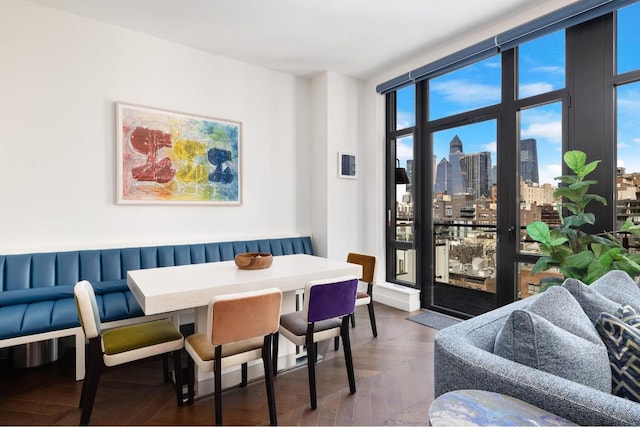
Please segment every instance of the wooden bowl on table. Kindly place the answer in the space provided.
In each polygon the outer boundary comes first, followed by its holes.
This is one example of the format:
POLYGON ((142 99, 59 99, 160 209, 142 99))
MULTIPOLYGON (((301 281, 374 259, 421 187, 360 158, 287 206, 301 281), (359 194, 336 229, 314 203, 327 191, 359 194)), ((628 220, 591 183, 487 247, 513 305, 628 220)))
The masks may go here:
POLYGON ((239 269, 253 270, 258 269, 262 269, 267 268, 271 266, 273 260, 273 256, 269 253, 259 252, 252 252, 248 253, 243 253, 235 255, 235 263, 239 269))

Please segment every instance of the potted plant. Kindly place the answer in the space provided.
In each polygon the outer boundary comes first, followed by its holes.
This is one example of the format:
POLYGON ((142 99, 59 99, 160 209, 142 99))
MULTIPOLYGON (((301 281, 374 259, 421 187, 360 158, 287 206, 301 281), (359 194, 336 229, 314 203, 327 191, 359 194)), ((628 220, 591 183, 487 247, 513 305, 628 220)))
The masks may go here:
MULTIPOLYGON (((532 270, 534 274, 555 268, 566 278, 576 278, 589 285, 610 270, 623 270, 634 278, 640 274, 640 254, 632 254, 621 244, 615 234, 621 231, 640 236, 640 225, 636 225, 628 218, 620 230, 596 234, 590 234, 581 229, 583 225, 596 223, 594 214, 586 211, 587 205, 593 201, 607 205, 606 199, 596 194, 588 193, 589 187, 598 181, 584 179, 587 175, 594 171, 600 162, 599 160, 586 163, 586 153, 575 150, 566 152, 563 157, 564 162, 574 174, 557 177, 561 184, 554 192, 554 198, 563 198, 561 205, 570 215, 564 216, 560 212, 561 224, 560 228, 550 229, 545 222, 537 221, 527 225, 526 229, 529 236, 539 243, 539 248, 542 255, 537 261, 532 270)), ((562 278, 545 278, 545 287, 561 284, 562 278)))

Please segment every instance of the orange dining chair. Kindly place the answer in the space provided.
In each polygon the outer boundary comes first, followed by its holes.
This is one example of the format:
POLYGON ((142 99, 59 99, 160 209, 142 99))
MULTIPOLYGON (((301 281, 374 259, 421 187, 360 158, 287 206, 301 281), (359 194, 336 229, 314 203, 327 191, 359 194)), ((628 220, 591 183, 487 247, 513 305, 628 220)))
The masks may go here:
MULTIPOLYGON (((352 252, 348 254, 347 259, 348 263, 358 264, 362 266, 362 275, 359 280, 367 284, 367 292, 358 291, 355 305, 358 306, 367 305, 372 332, 374 337, 377 337, 377 329, 374 308, 374 304, 372 295, 373 291, 376 258, 374 256, 352 252)), ((350 316, 352 327, 356 326, 355 313, 350 316)), ((339 350, 339 340, 336 336, 334 344, 334 349, 339 350)))
MULTIPOLYGON (((306 345, 311 409, 317 409, 315 365, 317 360, 317 342, 341 336, 343 344, 349 385, 351 394, 356 393, 356 388, 349 333, 349 317, 354 311, 358 281, 355 276, 345 276, 333 279, 312 281, 306 285, 304 293, 304 306, 302 310, 280 315, 280 325, 278 333, 297 345, 306 345)), ((274 375, 277 374, 278 335, 275 335, 273 353, 274 375)))
POLYGON ((195 389, 195 365, 204 372, 214 372, 215 387, 214 391, 215 421, 217 425, 222 425, 222 368, 241 364, 242 386, 247 385, 247 362, 263 359, 269 413, 271 425, 277 425, 277 419, 271 357, 273 335, 278 331, 282 299, 282 293, 277 287, 263 290, 216 296, 209 302, 208 313, 207 332, 187 336, 185 343, 185 348, 190 357, 188 361, 188 403, 193 405, 195 389))
MULTIPOLYGON (((167 319, 113 328, 101 332, 101 324, 95 295, 92 285, 87 281, 80 281, 74 287, 74 295, 80 320, 87 342, 87 373, 84 380, 79 405, 82 409, 80 424, 85 425, 89 423, 101 373, 105 367, 111 367, 157 355, 163 355, 165 366, 168 352, 173 354, 175 382, 175 389, 178 405, 182 405, 182 378, 181 351, 184 346, 184 338, 175 326, 167 319)), ((165 371, 165 381, 170 380, 168 375, 165 371)))

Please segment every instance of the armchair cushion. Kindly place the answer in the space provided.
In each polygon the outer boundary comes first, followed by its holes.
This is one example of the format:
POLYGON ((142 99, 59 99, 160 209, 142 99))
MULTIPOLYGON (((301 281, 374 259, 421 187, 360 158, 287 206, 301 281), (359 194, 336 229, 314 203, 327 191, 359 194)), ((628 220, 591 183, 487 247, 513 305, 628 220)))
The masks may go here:
POLYGON ((509 316, 506 322, 496 339, 495 354, 525 365, 607 392, 611 391, 611 377, 606 346, 596 344, 566 331, 540 316, 527 310, 514 310, 509 316))

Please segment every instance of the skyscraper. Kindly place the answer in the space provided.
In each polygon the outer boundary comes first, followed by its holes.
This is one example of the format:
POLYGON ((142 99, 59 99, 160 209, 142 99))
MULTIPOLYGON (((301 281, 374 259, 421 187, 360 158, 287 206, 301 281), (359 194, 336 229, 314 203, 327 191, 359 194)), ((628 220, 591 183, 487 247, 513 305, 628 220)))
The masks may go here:
POLYGON ((462 143, 458 136, 456 134, 450 143, 449 162, 451 166, 450 185, 448 193, 451 194, 455 194, 466 193, 467 190, 466 175, 465 171, 461 168, 461 159, 464 155, 462 143))
POLYGON ((465 154, 461 159, 461 163, 462 169, 466 176, 467 184, 467 193, 472 194, 475 198, 486 197, 490 197, 491 193, 490 176, 490 172, 492 168, 491 161, 491 152, 484 152, 465 154))
POLYGON ((524 139, 520 141, 520 175, 524 181, 530 181, 534 183, 539 183, 538 161, 537 156, 537 146, 536 139, 524 139))
POLYGON ((436 170, 436 174, 434 188, 434 193, 449 193, 449 186, 451 179, 451 167, 449 162, 446 158, 442 158, 438 164, 436 170))

